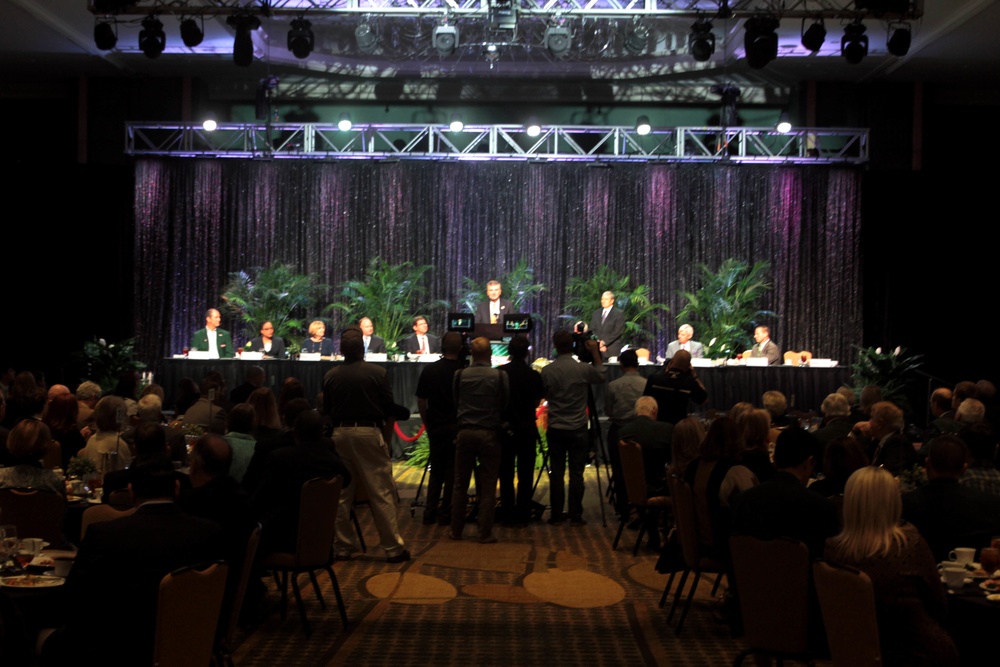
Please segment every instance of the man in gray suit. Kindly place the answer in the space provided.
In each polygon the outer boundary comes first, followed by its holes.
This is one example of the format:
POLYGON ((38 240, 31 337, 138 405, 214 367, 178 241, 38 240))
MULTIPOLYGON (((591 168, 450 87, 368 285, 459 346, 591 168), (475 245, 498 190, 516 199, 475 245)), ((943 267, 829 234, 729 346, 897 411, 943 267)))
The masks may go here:
POLYGON ((694 333, 693 327, 685 323, 680 326, 678 330, 677 339, 668 345, 666 355, 666 359, 671 359, 678 351, 683 349, 689 351, 692 358, 702 358, 704 352, 702 343, 692 340, 694 333))
POLYGON ((769 327, 765 326, 757 326, 754 332, 755 345, 749 351, 749 356, 754 358, 765 357, 768 361, 768 365, 779 365, 782 361, 782 356, 780 348, 769 338, 769 327))

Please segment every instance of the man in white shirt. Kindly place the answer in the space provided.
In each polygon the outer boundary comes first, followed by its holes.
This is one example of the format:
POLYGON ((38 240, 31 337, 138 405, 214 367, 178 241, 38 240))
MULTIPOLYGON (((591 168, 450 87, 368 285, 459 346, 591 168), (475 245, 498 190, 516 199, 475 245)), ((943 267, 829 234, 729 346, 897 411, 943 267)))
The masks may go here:
POLYGON ((386 346, 383 338, 373 334, 374 328, 371 319, 367 317, 364 317, 359 320, 359 324, 362 333, 365 350, 365 354, 370 353, 386 353, 386 346))
POLYGON ((475 323, 483 323, 502 324, 502 320, 503 316, 514 312, 514 308, 513 303, 508 300, 501 298, 502 288, 500 281, 492 280, 487 283, 486 290, 488 301, 477 306, 475 318, 475 323))
POLYGON ((600 351, 605 360, 619 355, 623 345, 623 337, 625 326, 625 314, 622 309, 615 307, 615 293, 606 290, 601 297, 601 308, 593 312, 589 328, 590 332, 598 339, 600 351))
POLYGON ((206 324, 205 328, 195 332, 193 339, 192 349, 198 351, 208 351, 210 358, 234 358, 234 349, 230 333, 220 328, 221 316, 217 309, 211 308, 206 313, 205 320, 206 324))
POLYGON ((692 340, 694 331, 692 326, 685 323, 680 326, 678 330, 677 339, 669 344, 667 348, 666 357, 668 359, 672 358, 678 350, 686 350, 690 353, 692 358, 699 358, 703 357, 703 347, 702 343, 692 340))
POLYGON ((440 353, 440 342, 439 338, 428 333, 428 323, 424 316, 419 315, 414 317, 413 322, 413 329, 414 333, 406 337, 402 342, 401 346, 406 353, 419 354, 429 354, 440 353))

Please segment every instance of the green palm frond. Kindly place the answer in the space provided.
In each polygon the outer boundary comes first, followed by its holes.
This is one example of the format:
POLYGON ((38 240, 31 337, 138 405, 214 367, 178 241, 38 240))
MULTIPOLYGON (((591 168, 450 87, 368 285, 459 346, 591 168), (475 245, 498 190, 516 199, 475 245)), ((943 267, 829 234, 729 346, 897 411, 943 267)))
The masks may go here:
POLYGON ((624 310, 626 323, 624 338, 634 347, 644 344, 646 340, 652 337, 654 331, 659 331, 664 327, 663 316, 671 311, 666 304, 654 302, 650 295, 649 285, 641 284, 633 287, 630 276, 617 273, 605 265, 600 265, 589 278, 573 277, 567 282, 565 308, 567 316, 586 321, 592 312, 600 306, 601 295, 606 291, 612 291, 616 296, 616 306, 624 310))
POLYGON ((278 263, 266 268, 256 268, 232 273, 222 295, 224 312, 239 318, 243 330, 234 333, 237 340, 244 341, 257 336, 262 323, 269 321, 275 326, 275 335, 290 342, 303 334, 304 322, 303 318, 314 306, 320 295, 326 291, 327 285, 314 283, 311 275, 295 273, 294 266, 278 263))

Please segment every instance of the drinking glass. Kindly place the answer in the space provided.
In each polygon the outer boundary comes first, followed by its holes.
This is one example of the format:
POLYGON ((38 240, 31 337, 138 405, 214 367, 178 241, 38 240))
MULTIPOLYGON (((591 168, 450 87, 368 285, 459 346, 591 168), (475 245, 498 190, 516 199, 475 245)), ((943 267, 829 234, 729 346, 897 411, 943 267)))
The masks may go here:
POLYGON ((0 525, 0 564, 5 563, 8 559, 12 559, 16 555, 18 546, 17 529, 15 525, 0 525))
POLYGON ((982 569, 991 575, 1000 567, 1000 549, 989 547, 981 549, 980 559, 982 569))

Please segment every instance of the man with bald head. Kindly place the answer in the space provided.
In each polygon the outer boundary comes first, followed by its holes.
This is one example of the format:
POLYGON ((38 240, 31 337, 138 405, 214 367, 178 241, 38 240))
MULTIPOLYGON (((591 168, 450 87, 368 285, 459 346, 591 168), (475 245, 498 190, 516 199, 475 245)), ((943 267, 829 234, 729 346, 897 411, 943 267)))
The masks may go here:
POLYGON ((492 533, 496 503, 496 494, 501 458, 501 432, 503 417, 509 398, 509 379, 506 373, 491 367, 491 345, 486 337, 478 337, 471 342, 472 362, 470 366, 455 373, 453 383, 457 414, 456 419, 458 430, 456 440, 455 469, 451 518, 451 539, 461 540, 465 519, 465 508, 470 477, 478 459, 479 468, 477 485, 478 507, 478 539, 480 543, 497 542, 492 533))
POLYGON ((668 345, 665 358, 669 359, 673 357, 676 352, 683 349, 689 351, 692 358, 703 358, 703 347, 702 343, 692 340, 694 333, 693 327, 689 324, 684 323, 678 329, 677 339, 668 345))
POLYGON ((234 349, 230 332, 220 328, 221 316, 217 309, 211 308, 206 311, 205 320, 206 325, 204 329, 196 331, 193 338, 191 349, 198 351, 207 351, 210 358, 234 358, 234 349))

